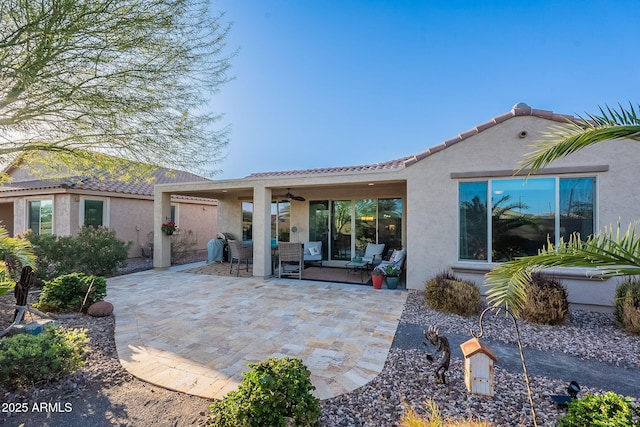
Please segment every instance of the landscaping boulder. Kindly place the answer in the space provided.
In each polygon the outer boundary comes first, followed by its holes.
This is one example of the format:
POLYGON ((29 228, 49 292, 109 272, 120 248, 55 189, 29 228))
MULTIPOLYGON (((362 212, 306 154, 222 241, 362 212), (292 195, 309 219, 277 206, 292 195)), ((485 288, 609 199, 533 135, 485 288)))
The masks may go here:
POLYGON ((113 312, 113 306, 110 302, 104 301, 99 301, 92 304, 89 308, 87 312, 90 316, 97 317, 105 317, 110 316, 113 312))

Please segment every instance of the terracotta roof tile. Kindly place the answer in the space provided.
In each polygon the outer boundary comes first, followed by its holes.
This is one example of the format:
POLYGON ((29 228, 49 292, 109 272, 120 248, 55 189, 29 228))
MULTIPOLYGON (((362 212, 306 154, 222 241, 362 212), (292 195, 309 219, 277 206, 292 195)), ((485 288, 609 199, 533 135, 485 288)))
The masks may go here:
POLYGON ((207 181, 207 179, 190 173, 180 171, 176 171, 160 168, 155 171, 151 177, 151 183, 143 179, 138 179, 127 181, 123 181, 115 179, 111 176, 74 176, 57 179, 43 180, 16 181, 3 184, 0 188, 0 192, 11 192, 29 190, 37 190, 61 188, 68 189, 72 188, 86 190, 109 192, 145 196, 154 196, 154 184, 207 181))
POLYGON ((370 165, 345 166, 341 167, 321 168, 301 170, 280 171, 270 172, 262 172, 250 174, 247 178, 257 178, 299 176, 306 175, 318 175, 343 173, 376 171, 383 170, 389 170, 401 168, 405 166, 405 162, 414 156, 409 156, 389 161, 370 165))

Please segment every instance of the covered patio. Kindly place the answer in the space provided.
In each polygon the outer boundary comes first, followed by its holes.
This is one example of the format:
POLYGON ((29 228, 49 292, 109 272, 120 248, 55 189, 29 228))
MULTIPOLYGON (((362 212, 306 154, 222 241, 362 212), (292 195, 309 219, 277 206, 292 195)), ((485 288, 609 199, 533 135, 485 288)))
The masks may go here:
MULTIPOLYGON (((218 231, 244 242, 250 242, 253 248, 252 271, 254 277, 264 278, 273 276, 275 248, 279 242, 322 242, 322 267, 344 268, 352 259, 363 256, 367 243, 384 243, 387 256, 392 250, 404 248, 408 237, 406 230, 406 180, 402 175, 401 162, 391 162, 363 170, 338 172, 334 170, 320 171, 300 171, 284 174, 255 174, 243 179, 205 182, 176 185, 156 185, 155 190, 155 204, 154 219, 157 229, 170 216, 171 196, 203 197, 216 199, 218 203, 218 231)), ((170 237, 156 232, 154 246, 154 268, 166 268, 170 266, 170 237)))

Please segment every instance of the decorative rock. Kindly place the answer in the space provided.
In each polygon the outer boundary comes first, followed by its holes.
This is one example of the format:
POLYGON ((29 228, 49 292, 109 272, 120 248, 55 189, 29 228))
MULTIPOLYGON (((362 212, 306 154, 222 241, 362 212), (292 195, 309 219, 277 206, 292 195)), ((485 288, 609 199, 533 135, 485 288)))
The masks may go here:
POLYGON ((105 317, 110 316, 113 312, 114 307, 110 302, 104 301, 98 301, 90 306, 87 312, 90 316, 97 317, 105 317))

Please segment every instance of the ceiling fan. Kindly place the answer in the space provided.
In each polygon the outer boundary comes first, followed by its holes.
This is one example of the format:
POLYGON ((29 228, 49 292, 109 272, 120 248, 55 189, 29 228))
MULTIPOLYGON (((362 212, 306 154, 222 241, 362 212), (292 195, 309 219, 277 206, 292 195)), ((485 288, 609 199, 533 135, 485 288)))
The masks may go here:
POLYGON ((300 196, 293 195, 290 191, 290 188, 287 188, 287 193, 283 196, 277 196, 278 198, 282 197, 289 200, 303 201, 307 200, 304 197, 300 196))

